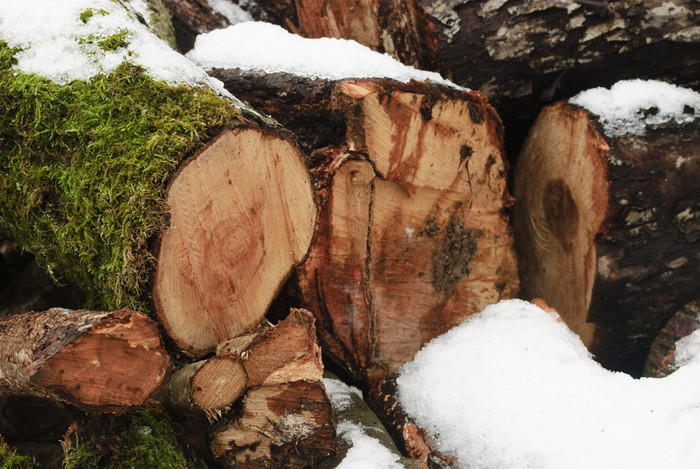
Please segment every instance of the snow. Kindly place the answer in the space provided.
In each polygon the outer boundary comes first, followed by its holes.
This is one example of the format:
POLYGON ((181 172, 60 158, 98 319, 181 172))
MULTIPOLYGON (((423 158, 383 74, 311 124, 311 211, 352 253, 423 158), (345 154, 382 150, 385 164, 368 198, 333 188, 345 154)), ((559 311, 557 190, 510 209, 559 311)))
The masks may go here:
POLYGON ((338 80, 348 78, 390 78, 401 82, 418 81, 427 81, 451 87, 460 88, 436 73, 423 71, 404 65, 388 55, 375 52, 354 41, 342 39, 326 38, 310 39, 301 37, 288 32, 279 26, 262 22, 244 22, 222 29, 198 35, 194 47, 186 56, 206 69, 220 68, 237 69, 270 73, 281 72, 317 79, 338 80))
POLYGON ((647 125, 656 125, 670 123, 684 124, 700 118, 700 93, 660 81, 635 79, 617 82, 610 89, 602 88, 594 88, 580 93, 569 100, 570 103, 584 107, 598 116, 606 134, 613 137, 628 135, 643 135, 647 125))
MULTIPOLYGON (((376 439, 371 437, 356 423, 341 419, 336 426, 337 433, 351 445, 345 456, 336 469, 402 469, 403 467, 398 461, 398 457, 376 439)), ((335 379, 324 378, 323 382, 336 414, 347 410, 351 404, 351 397, 354 393, 362 399, 362 394, 360 390, 335 379)))
POLYGON ((433 437, 442 453, 456 457, 460 468, 648 468, 671 467, 678 469, 697 467, 700 451, 697 439, 700 427, 700 331, 681 342, 678 351, 685 365, 669 376, 659 379, 634 379, 628 375, 607 371, 595 362, 577 336, 555 315, 522 300, 508 300, 491 306, 431 342, 398 372, 397 385, 400 402, 410 417, 433 437))
POLYGON ((209 6, 216 12, 223 16, 232 24, 236 24, 242 22, 252 21, 253 19, 252 15, 230 0, 208 0, 209 6))
POLYGON ((107 74, 113 71, 126 60, 143 67, 152 78, 173 84, 208 85, 220 94, 232 98, 224 89, 220 81, 210 78, 205 71, 174 50, 154 35, 127 10, 132 9, 140 12, 145 6, 137 2, 127 7, 120 2, 109 0, 22 0, 22 1, 0 1, 0 38, 11 47, 18 47, 23 49, 15 55, 18 62, 15 68, 24 72, 41 75, 59 84, 65 84, 73 80, 87 80, 98 74, 107 74), (98 41, 124 30, 128 31, 126 38, 128 45, 112 51, 106 51, 98 45, 98 41), (94 14, 84 23, 80 18, 81 12, 93 8, 94 14))

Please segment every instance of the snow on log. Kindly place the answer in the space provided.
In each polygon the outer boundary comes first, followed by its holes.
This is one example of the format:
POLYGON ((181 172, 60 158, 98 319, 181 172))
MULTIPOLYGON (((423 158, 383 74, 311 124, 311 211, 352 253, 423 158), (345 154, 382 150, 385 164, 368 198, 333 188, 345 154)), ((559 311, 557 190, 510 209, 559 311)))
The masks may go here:
POLYGON ((558 1, 420 0, 437 44, 438 58, 451 72, 456 83, 478 89, 487 96, 507 121, 515 117, 534 116, 543 102, 571 96, 592 86, 609 86, 622 79, 640 78, 669 80, 680 85, 696 87, 700 82, 700 57, 697 53, 699 36, 697 6, 693 0, 663 0, 558 1))
POLYGON ((54 308, 44 312, 32 312, 0 320, 0 389, 2 393, 33 395, 67 402, 84 410, 107 411, 120 410, 141 404, 159 390, 169 376, 171 365, 170 359, 162 344, 156 323, 141 314, 128 310, 102 312, 54 308))
POLYGON ((658 378, 664 377, 672 373, 682 365, 681 360, 676 360, 676 350, 678 341, 682 340, 698 329, 700 329, 700 306, 697 301, 691 301, 674 314, 668 322, 659 333, 652 344, 644 368, 644 376, 658 378))
POLYGON ((246 394, 229 411, 223 414, 212 428, 209 435, 211 450, 218 461, 228 467, 284 467, 297 468, 315 466, 321 461, 337 453, 332 407, 322 382, 323 366, 319 347, 316 343, 315 320, 310 312, 293 308, 288 317, 275 326, 265 328, 258 333, 244 336, 221 344, 218 353, 239 356, 243 362, 248 380, 246 394))
POLYGON ((409 360, 422 344, 493 302, 513 296, 519 287, 512 237, 504 209, 509 206, 500 119, 481 95, 454 86, 438 75, 409 68, 358 45, 337 40, 288 37, 280 28, 249 23, 201 36, 189 56, 210 70, 225 86, 296 133, 306 151, 321 209, 315 237, 307 260, 300 269, 301 288, 309 309, 317 315, 318 336, 330 355, 358 380, 371 381, 384 377, 409 360), (265 48, 267 31, 276 39, 274 48, 265 48), (355 54, 349 57, 341 52, 351 45, 355 54), (366 73, 373 78, 342 79, 366 73), (255 30, 261 34, 242 39, 255 30), (262 77, 257 70, 269 72, 262 77))
POLYGON ((88 300, 104 309, 130 308, 145 311, 152 304, 167 333, 186 354, 198 356, 214 351, 216 345, 258 324, 294 265, 304 259, 312 236, 316 213, 308 172, 290 135, 243 105, 201 69, 153 36, 121 3, 104 0, 80 0, 69 4, 37 0, 0 6, 0 83, 2 128, 0 178, 0 227, 36 256, 39 263, 55 276, 65 276, 90 294, 88 300), (62 52, 57 61, 56 43, 62 52))
POLYGON ((551 468, 630 467, 646 468, 667 467, 693 467, 700 454, 700 449, 694 443, 700 424, 698 387, 700 374, 700 332, 691 334, 680 349, 684 366, 662 379, 634 379, 627 374, 606 370, 594 361, 580 340, 557 316, 521 300, 509 300, 490 306, 447 333, 433 340, 399 371, 395 380, 399 406, 410 421, 424 430, 441 454, 455 458, 450 467, 513 469, 527 467, 551 468))
POLYGON ((677 310, 697 296, 697 277, 700 266, 700 200, 700 94, 660 82, 633 80, 618 83, 610 90, 599 88, 582 93, 569 102, 560 102, 543 110, 523 146, 516 169, 513 223, 524 285, 522 294, 526 297, 539 297, 558 310, 571 329, 576 331, 604 365, 617 369, 633 366, 639 374, 651 342, 659 330, 677 310))

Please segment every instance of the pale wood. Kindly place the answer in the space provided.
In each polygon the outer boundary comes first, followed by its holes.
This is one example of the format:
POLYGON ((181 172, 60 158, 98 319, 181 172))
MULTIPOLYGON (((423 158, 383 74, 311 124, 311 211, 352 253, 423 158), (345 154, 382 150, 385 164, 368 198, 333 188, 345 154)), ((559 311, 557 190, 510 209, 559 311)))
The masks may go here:
POLYGON ((142 404, 163 386, 171 371, 170 359, 161 341, 156 323, 143 315, 129 310, 102 312, 54 308, 44 312, 28 313, 0 320, 0 387, 4 393, 25 394, 68 402, 84 410, 114 411, 142 404))
POLYGON ((520 237, 515 240, 520 245, 521 267, 525 281, 522 294, 526 298, 542 297, 548 304, 557 310, 570 328, 579 335, 587 346, 591 346, 596 326, 588 321, 588 314, 597 267, 597 259, 595 239, 607 212, 608 197, 605 153, 610 148, 585 111, 561 104, 545 109, 532 129, 519 158, 515 187, 516 209, 513 226, 520 237))
POLYGON ((168 226, 160 235, 157 266, 153 284, 153 294, 156 311, 167 332, 185 353, 197 357, 213 351, 217 344, 240 334, 259 323, 273 298, 293 267, 303 260, 313 234, 316 212, 308 173, 297 148, 287 141, 254 128, 236 128, 224 131, 180 168, 167 190, 168 226))

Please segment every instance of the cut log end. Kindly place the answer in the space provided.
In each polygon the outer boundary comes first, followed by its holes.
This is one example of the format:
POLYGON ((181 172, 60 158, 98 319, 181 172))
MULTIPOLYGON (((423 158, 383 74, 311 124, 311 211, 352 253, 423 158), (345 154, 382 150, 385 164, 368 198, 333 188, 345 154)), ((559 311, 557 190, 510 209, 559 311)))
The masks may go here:
POLYGON ((214 350, 217 344, 240 334, 260 321, 278 290, 294 266, 304 258, 313 234, 316 213, 309 176, 299 150, 286 140, 264 134, 257 128, 238 128, 226 130, 181 168, 174 177, 167 191, 168 225, 161 235, 153 292, 156 310, 167 332, 184 352, 197 357, 214 350))
POLYGON ((588 321, 588 313, 597 266, 595 239, 607 214, 608 199, 606 161, 607 144, 592 122, 589 113, 562 103, 545 109, 533 127, 519 156, 515 182, 516 205, 513 220, 524 283, 522 295, 527 298, 540 297, 559 312, 568 326, 580 336, 586 345, 591 345, 596 327, 588 321))
POLYGON ((203 410, 210 419, 217 417, 221 411, 229 408, 244 392, 248 381, 242 362, 238 357, 224 355, 210 358, 195 374, 192 379, 192 400, 199 409, 203 410))

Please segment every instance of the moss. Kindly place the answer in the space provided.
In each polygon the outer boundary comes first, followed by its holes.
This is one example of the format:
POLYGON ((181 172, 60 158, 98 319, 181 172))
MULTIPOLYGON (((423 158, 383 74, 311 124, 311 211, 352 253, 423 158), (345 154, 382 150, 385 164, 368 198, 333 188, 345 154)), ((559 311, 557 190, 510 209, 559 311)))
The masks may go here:
POLYGON ((179 163, 219 127, 228 124, 240 111, 210 90, 181 86, 174 87, 148 77, 141 68, 124 61, 112 74, 95 76, 88 82, 78 80, 62 87, 45 78, 11 69, 17 51, 0 42, 0 221, 0 231, 6 231, 26 249, 34 253, 38 262, 53 275, 70 279, 88 293, 88 307, 108 309, 129 308, 146 311, 149 299, 145 287, 153 260, 148 250, 149 239, 162 227, 165 208, 164 187, 179 163))
POLYGON ((128 35, 128 30, 122 29, 116 33, 109 36, 97 42, 98 46, 107 51, 114 51, 121 47, 125 47, 129 44, 125 37, 128 35))
POLYGON ((166 413, 153 409, 135 408, 124 415, 111 416, 108 423, 100 422, 102 434, 98 441, 90 441, 77 445, 66 452, 64 467, 68 469, 84 469, 88 468, 107 469, 185 469, 197 467, 185 455, 185 451, 178 438, 172 422, 166 413))
POLYGON ((79 19, 84 23, 85 23, 97 13, 101 15, 105 15, 109 12, 103 9, 88 8, 80 12, 79 19))
POLYGON ((0 439, 0 469, 31 469, 35 466, 31 457, 18 455, 15 450, 10 447, 1 436, 0 439))

